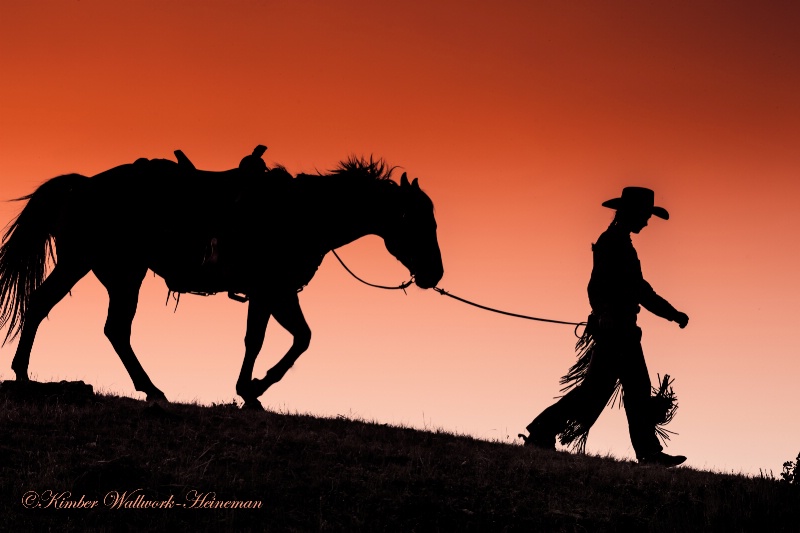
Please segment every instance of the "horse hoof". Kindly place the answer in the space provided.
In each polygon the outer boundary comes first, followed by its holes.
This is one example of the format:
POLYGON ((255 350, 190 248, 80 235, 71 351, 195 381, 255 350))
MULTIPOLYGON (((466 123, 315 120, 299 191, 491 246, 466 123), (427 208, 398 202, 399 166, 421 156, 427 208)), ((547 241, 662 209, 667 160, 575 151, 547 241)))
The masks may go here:
POLYGON ((163 392, 159 391, 155 391, 147 394, 147 402, 160 402, 169 403, 166 397, 163 392))
POLYGON ((247 410, 260 411, 265 411, 263 406, 258 399, 252 398, 254 399, 246 399, 241 409, 247 410))

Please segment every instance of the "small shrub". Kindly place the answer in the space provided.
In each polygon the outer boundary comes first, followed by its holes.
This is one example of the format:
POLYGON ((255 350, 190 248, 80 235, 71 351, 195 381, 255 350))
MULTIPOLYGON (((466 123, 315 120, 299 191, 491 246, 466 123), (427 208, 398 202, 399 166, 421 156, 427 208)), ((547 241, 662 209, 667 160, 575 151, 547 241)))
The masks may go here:
POLYGON ((211 405, 212 408, 220 408, 239 409, 240 406, 236 399, 232 399, 228 401, 212 402, 211 405))
POLYGON ((780 474, 783 482, 794 485, 800 486, 800 472, 798 472, 798 468, 800 468, 800 452, 795 461, 788 461, 783 464, 783 470, 780 474))

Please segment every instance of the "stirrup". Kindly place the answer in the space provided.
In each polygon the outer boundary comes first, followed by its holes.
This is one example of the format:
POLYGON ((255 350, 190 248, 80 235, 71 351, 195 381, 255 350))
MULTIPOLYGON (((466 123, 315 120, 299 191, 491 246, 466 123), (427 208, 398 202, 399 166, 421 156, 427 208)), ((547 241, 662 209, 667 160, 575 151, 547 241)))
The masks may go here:
POLYGON ((244 303, 249 301, 249 297, 247 295, 234 292, 235 291, 229 291, 227 296, 231 299, 241 303, 244 303))

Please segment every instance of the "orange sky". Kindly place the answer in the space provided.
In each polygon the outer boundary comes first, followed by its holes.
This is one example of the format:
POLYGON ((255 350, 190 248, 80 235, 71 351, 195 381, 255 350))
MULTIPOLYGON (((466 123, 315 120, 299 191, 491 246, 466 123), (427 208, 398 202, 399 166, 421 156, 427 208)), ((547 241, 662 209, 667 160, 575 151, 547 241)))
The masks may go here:
MULTIPOLYGON (((381 156, 418 178, 435 203, 445 274, 440 286, 458 295, 512 311, 578 321, 589 312, 585 289, 591 267, 590 246, 614 214, 599 205, 629 184, 652 187, 673 218, 655 221, 634 239, 648 281, 692 320, 685 331, 643 312, 644 346, 650 373, 674 375, 681 408, 670 429, 678 431, 667 452, 687 454, 690 467, 749 473, 779 469, 800 450, 797 389, 800 351, 793 338, 800 283, 797 276, 800 185, 800 37, 800 12, 793 2, 748 3, 536 2, 406 2, 392 6, 371 2, 80 2, 3 3, 0 11, 0 194, 5 200, 26 194, 47 178, 70 171, 90 175, 140 157, 168 157, 179 147, 202 169, 230 169, 259 142, 269 146, 266 161, 283 164, 293 173, 327 169, 351 154, 381 156)), ((311 347, 285 379, 261 398, 269 408, 436 428, 510 442, 558 392, 558 379, 574 361, 571 327, 539 324, 490 314, 413 287, 406 296, 358 285, 330 256, 299 298, 314 333, 311 347)), ((152 379, 173 400, 211 402, 231 399, 243 352, 245 306, 224 297, 183 296, 176 313, 161 279, 145 279, 132 343, 152 379)), ((37 379, 83 379, 99 389, 139 396, 102 332, 107 297, 90 274, 40 327, 30 371, 37 379)), ((408 276, 375 237, 342 248, 341 254, 361 276, 379 283, 398 283, 408 276)), ((590 434, 589 452, 633 458, 623 412, 607 410, 590 434)), ((288 348, 289 336, 271 323, 266 346, 255 368, 260 375, 288 348)), ((10 379, 13 342, 0 350, 0 379, 10 379)), ((20 205, 6 202, 0 206, 2 223, 12 220, 20 205)))

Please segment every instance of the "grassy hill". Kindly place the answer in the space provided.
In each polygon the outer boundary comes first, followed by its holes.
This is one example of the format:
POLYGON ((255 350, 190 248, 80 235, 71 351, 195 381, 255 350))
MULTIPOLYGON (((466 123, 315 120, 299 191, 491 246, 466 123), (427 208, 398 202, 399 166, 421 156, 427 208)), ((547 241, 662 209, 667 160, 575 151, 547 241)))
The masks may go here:
POLYGON ((26 395, 4 385, 0 390, 0 527, 10 531, 135 531, 150 530, 195 531, 800 531, 800 489, 771 479, 719 474, 681 468, 640 467, 632 462, 558 452, 545 452, 441 432, 424 431, 361 421, 240 410, 234 405, 149 404, 128 398, 80 394, 26 395))

